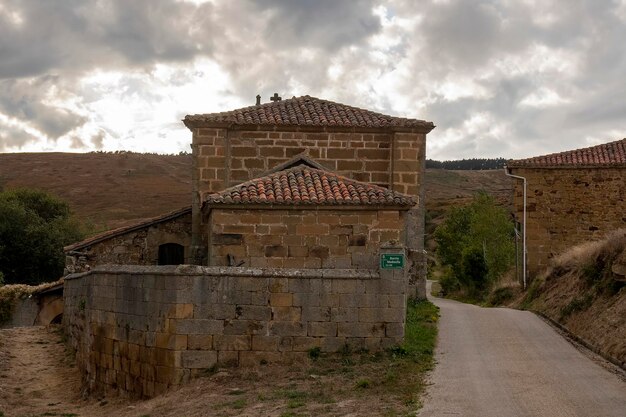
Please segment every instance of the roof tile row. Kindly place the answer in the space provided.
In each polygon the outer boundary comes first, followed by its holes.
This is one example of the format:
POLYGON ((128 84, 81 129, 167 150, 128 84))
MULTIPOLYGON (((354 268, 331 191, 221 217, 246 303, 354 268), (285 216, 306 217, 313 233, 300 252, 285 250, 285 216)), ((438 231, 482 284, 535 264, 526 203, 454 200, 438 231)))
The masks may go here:
POLYGON ((434 128, 433 123, 420 120, 390 116, 355 107, 316 98, 307 95, 265 104, 243 108, 225 112, 205 114, 187 115, 183 121, 187 127, 200 123, 207 125, 213 124, 246 125, 280 125, 303 126, 329 126, 375 128, 392 128, 396 127, 425 129, 429 131, 434 128))
POLYGON ((332 173, 309 167, 304 164, 299 166, 245 182, 217 193, 211 194, 206 197, 206 203, 210 205, 254 204, 305 206, 309 205, 332 206, 348 205, 353 206, 359 205, 374 206, 388 205, 393 206, 412 206, 416 203, 411 197, 376 185, 357 181, 332 173))
POLYGON ((524 159, 508 161, 507 166, 511 168, 524 167, 534 167, 538 168, 545 167, 568 167, 591 166, 603 166, 622 165, 626 164, 626 139, 622 139, 617 141, 586 148, 545 155, 524 159))

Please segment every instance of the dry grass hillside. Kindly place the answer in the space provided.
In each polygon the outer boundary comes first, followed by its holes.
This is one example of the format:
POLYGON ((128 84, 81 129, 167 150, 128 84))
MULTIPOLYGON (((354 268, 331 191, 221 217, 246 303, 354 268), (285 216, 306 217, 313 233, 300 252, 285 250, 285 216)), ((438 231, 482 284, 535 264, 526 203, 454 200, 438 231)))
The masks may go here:
MULTIPOLYGON (((191 155, 163 155, 128 153, 110 154, 98 153, 82 154, 60 153, 25 153, 21 154, 0 154, 0 188, 29 187, 43 189, 68 201, 74 213, 81 219, 94 225, 96 231, 118 227, 142 219, 156 216, 190 204, 191 180, 191 155)), ((430 231, 441 221, 445 212, 450 206, 467 202, 476 191, 483 190, 494 195, 505 204, 510 204, 512 183, 502 170, 476 171, 453 171, 429 169, 426 174, 426 200, 430 231)))
POLYGON ((621 229, 610 234, 602 241, 586 243, 573 248, 554 259, 553 264, 543 275, 535 279, 522 303, 522 307, 529 308, 540 312, 563 325, 571 332, 625 365, 626 361, 626 229, 621 229))
POLYGON ((118 227, 139 219, 153 217, 191 204, 191 155, 169 155, 122 153, 116 154, 94 153, 82 154, 60 153, 23 153, 21 154, 0 154, 0 187, 6 188, 25 187, 43 189, 69 202, 72 211, 81 219, 96 226, 94 232, 118 227))

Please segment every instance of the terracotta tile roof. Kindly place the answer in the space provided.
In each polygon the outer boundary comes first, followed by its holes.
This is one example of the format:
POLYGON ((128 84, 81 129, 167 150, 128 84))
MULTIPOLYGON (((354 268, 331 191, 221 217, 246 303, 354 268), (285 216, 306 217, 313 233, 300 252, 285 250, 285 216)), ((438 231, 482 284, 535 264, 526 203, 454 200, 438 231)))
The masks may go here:
POLYGON ((556 153, 524 159, 514 160, 508 161, 507 166, 510 168, 525 167, 540 168, 565 168, 613 166, 626 165, 626 139, 622 139, 617 141, 586 148, 556 153))
POLYGON ((190 115, 186 116, 183 121, 187 127, 210 126, 218 126, 222 127, 235 126, 267 125, 336 127, 359 128, 387 128, 392 129, 412 128, 428 132, 435 127, 433 123, 421 120, 389 116, 367 110, 313 97, 307 95, 285 100, 218 113, 190 115))
POLYGON ((188 206, 175 211, 174 211, 129 225, 106 231, 95 235, 83 240, 64 247, 64 252, 67 253, 71 251, 82 249, 86 247, 112 238, 123 234, 147 227, 167 221, 191 213, 192 207, 188 206))
POLYGON ((245 182, 217 193, 206 196, 204 203, 211 206, 244 204, 251 205, 295 206, 400 206, 408 208, 416 204, 412 197, 372 184, 357 181, 329 172, 317 169, 304 165, 298 166, 245 182))

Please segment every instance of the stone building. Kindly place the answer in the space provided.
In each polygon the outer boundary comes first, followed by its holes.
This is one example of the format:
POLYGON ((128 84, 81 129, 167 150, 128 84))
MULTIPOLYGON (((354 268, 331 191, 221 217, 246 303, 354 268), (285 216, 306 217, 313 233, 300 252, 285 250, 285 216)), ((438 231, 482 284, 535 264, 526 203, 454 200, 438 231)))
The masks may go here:
POLYGON ((207 218, 201 214, 207 196, 243 182, 289 166, 292 159, 306 158, 317 163, 318 167, 353 180, 369 183, 414 197, 417 204, 406 213, 406 244, 412 258, 421 265, 412 275, 421 276, 419 294, 425 296, 425 264, 422 259, 424 247, 424 203, 423 188, 426 134, 434 128, 433 123, 415 119, 399 118, 308 96, 283 100, 275 96, 273 102, 221 113, 205 114, 186 116, 183 122, 192 132, 193 169, 192 174, 192 245, 191 252, 196 264, 207 264, 208 248, 207 218))
POLYGON ((434 126, 431 122, 393 117, 306 96, 222 113, 188 116, 183 121, 192 132, 192 207, 94 237, 66 248, 71 275, 65 278, 63 322, 87 388, 151 397, 216 365, 255 365, 280 361, 305 361, 311 348, 333 353, 346 348, 376 351, 398 345, 404 337, 407 297, 426 294, 423 259, 425 136, 434 126))
MULTIPOLYGON (((508 161, 507 168, 510 173, 526 179, 527 195, 526 207, 527 259, 528 277, 532 279, 535 274, 548 265, 550 258, 575 245, 586 241, 600 239, 608 232, 620 228, 626 227, 626 139, 592 147, 518 160, 508 161)), ((515 186, 515 208, 517 222, 523 223, 524 204, 523 200, 524 188, 523 180, 518 180, 515 186)))
MULTIPOLYGON (((186 116, 183 122, 192 131, 192 207, 99 235, 66 247, 68 272, 81 272, 97 265, 108 264, 151 265, 167 264, 228 265, 228 260, 248 266, 261 266, 264 256, 250 255, 244 260, 241 254, 260 250, 238 245, 242 240, 231 238, 218 249, 216 239, 227 239, 222 236, 210 237, 217 225, 210 226, 208 213, 219 211, 215 219, 229 218, 220 204, 217 210, 206 209, 216 204, 212 195, 247 181, 303 165, 326 176, 341 177, 370 191, 386 189, 412 197, 415 204, 402 212, 402 240, 417 266, 412 273, 419 295, 425 296, 424 231, 424 210, 423 187, 426 134, 435 127, 431 122, 389 116, 308 96, 283 100, 273 97, 274 101, 227 112, 186 116)), ((346 258, 358 258, 359 251, 375 252, 373 244, 379 244, 378 233, 369 234, 370 218, 363 213, 359 218, 344 216, 367 224, 352 225, 360 248, 345 246, 354 253, 331 256, 329 246, 321 243, 335 241, 331 237, 304 240, 317 248, 307 250, 307 254, 330 253, 323 266, 348 265, 346 258), (367 237, 359 229, 367 230, 367 237)), ((324 201, 320 204, 305 204, 310 215, 314 210, 341 209, 344 214, 348 208, 372 213, 377 210, 371 202, 360 206, 349 198, 342 201, 324 201)), ((228 210, 288 208, 290 201, 274 202, 271 207, 258 201, 251 201, 255 207, 238 204, 228 210)), ((264 241, 279 240, 278 234, 287 229, 269 223, 260 225, 256 230, 267 232, 264 241)), ((286 267, 299 267, 292 257, 282 264, 286 267)), ((280 261, 272 258, 266 265, 280 265, 280 261)), ((308 261, 310 266, 319 264, 319 257, 308 261)), ((394 234, 388 231, 382 234, 382 241, 394 234)), ((294 210, 284 219, 293 222, 294 210)), ((299 240, 291 229, 289 240, 299 240)), ((265 214, 257 219, 262 221, 270 218, 265 214)), ((234 224, 221 229, 234 230, 234 224)), ((303 203, 295 201, 297 207, 303 203)))
POLYGON ((66 260, 65 273, 71 273, 84 272, 98 265, 111 264, 144 265, 174 265, 192 263, 189 249, 191 241, 191 207, 186 207, 179 210, 128 226, 104 232, 81 241, 65 247, 66 260))
POLYGON ((378 256, 381 243, 390 242, 404 246, 407 239, 405 225, 408 213, 417 201, 409 196, 375 185, 352 180, 305 164, 301 164, 206 196, 203 215, 208 221, 208 264, 212 266, 241 266, 310 269, 367 269, 374 270, 378 268, 378 256))

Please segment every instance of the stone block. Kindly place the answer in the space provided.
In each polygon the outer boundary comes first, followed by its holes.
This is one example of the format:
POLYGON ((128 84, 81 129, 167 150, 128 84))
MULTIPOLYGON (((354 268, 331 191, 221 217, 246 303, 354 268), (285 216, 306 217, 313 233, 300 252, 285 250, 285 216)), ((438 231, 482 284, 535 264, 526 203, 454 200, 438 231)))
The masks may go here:
POLYGON ((293 306, 320 306, 320 293, 315 293, 309 292, 301 293, 295 292, 293 295, 293 306))
POLYGON ((167 316, 171 318, 185 319, 192 318, 194 310, 194 305, 190 303, 183 304, 174 304, 169 310, 167 316))
POLYGON ((269 323, 270 335, 283 336, 306 336, 307 330, 306 326, 300 322, 274 321, 269 323))
POLYGON ((263 321, 249 320, 244 320, 237 319, 233 320, 224 320, 224 335, 230 335, 263 334, 267 333, 267 322, 263 321))
POLYGON ((180 335, 207 334, 213 335, 218 334, 222 334, 224 330, 224 320, 202 319, 185 319, 181 320, 176 320, 175 333, 180 335))
POLYGON ((210 368, 216 365, 218 361, 218 353, 215 351, 188 350, 181 352, 181 362, 182 367, 192 369, 203 369, 210 368))
POLYGON ((323 352, 338 352, 342 350, 346 344, 346 337, 324 337, 320 339, 321 343, 320 346, 323 352))
POLYGON ((291 307, 293 306, 285 307, 278 306, 271 308, 272 312, 272 319, 279 321, 300 321, 302 316, 300 307, 291 307))
POLYGON ((308 246, 290 245, 288 247, 287 255, 291 258, 302 258, 308 256, 309 256, 309 250, 308 246))
POLYGON ((176 366, 180 366, 180 363, 176 363, 176 358, 175 351, 168 349, 163 349, 155 348, 154 351, 155 361, 154 363, 159 366, 169 366, 173 367, 176 366))
POLYGON ((338 307, 339 305, 339 294, 336 294, 330 293, 330 289, 328 292, 321 293, 320 296, 320 306, 323 307, 338 307))
POLYGON ((385 336, 390 337, 404 337, 404 323, 386 323, 385 326, 385 336))
POLYGON ((343 322, 354 322, 358 321, 358 309, 350 307, 332 307, 331 310, 331 321, 338 323, 343 322))
POLYGON ((310 306, 306 305, 302 307, 301 315, 302 314, 301 318, 303 322, 309 322, 313 321, 317 322, 330 321, 331 319, 331 312, 332 308, 327 306, 326 307, 310 306))
POLYGON ((270 296, 270 305, 273 307, 288 306, 292 306, 293 302, 293 295, 290 293, 271 293, 270 296))
POLYGON ((217 351, 217 362, 219 366, 228 366, 226 367, 238 366, 239 362, 239 351, 217 351))
POLYGON ((287 278, 270 278, 269 283, 269 291, 272 293, 284 293, 288 292, 288 288, 289 283, 287 278))
POLYGON ((213 347, 213 335, 205 335, 197 334, 195 335, 188 335, 188 342, 187 349, 192 350, 211 350, 213 347))
POLYGON ((187 335, 174 334, 157 332, 156 335, 156 346, 157 348, 177 350, 187 349, 187 335))
POLYGON ((293 351, 293 337, 288 336, 286 337, 280 337, 280 339, 278 347, 278 351, 283 352, 293 351))
POLYGON ((313 348, 320 347, 322 342, 322 338, 316 337, 292 337, 292 347, 293 351, 306 352, 313 348))
POLYGON ((267 297, 264 297, 265 305, 239 305, 236 310, 238 319, 243 320, 268 321, 271 319, 272 312, 272 308, 269 306, 267 306, 267 297))
POLYGON ((324 322, 308 322, 308 330, 307 335, 314 337, 329 336, 333 336, 331 337, 337 336, 337 322, 330 322, 326 321, 324 322))
POLYGON ((277 351, 281 338, 280 336, 274 336, 252 335, 252 351, 277 351))
POLYGON ((357 286, 357 280, 349 279, 335 279, 332 283, 332 292, 337 294, 344 293, 351 294, 355 294, 361 292, 357 286))
POLYGON ((267 257, 279 257, 283 258, 288 256, 287 255, 288 251, 286 246, 276 245, 272 245, 270 246, 266 246, 265 248, 264 255, 267 257))
POLYGON ((215 335, 213 339, 213 345, 215 350, 222 351, 231 351, 250 350, 251 346, 251 335, 215 335))

